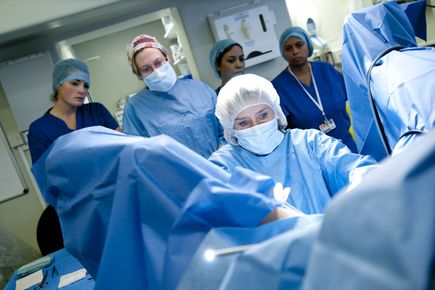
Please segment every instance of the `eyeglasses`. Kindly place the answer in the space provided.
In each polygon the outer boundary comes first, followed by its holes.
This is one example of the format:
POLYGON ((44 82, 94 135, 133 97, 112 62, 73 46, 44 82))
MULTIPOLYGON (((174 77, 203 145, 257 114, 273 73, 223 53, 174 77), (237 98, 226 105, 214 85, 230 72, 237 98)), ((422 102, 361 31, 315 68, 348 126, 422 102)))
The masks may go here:
POLYGON ((167 61, 164 57, 160 57, 153 61, 152 65, 145 65, 141 68, 140 68, 139 72, 142 77, 146 77, 147 76, 164 65, 167 61))

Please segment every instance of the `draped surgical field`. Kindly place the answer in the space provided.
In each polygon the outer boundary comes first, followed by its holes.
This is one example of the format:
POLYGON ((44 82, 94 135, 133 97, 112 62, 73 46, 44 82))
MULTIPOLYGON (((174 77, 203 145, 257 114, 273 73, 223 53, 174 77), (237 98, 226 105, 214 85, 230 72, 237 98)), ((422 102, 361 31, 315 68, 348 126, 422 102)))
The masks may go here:
POLYGON ((433 99, 434 83, 435 72, 434 68, 435 52, 434 48, 418 48, 416 43, 415 34, 424 37, 426 24, 424 11, 425 7, 425 1, 418 1, 399 5, 394 1, 389 1, 356 12, 347 17, 343 29, 343 46, 342 53, 343 71, 350 104, 358 149, 361 153, 373 155, 376 159, 380 160, 390 154, 401 150, 414 140, 416 132, 428 132, 434 125, 434 103, 433 99), (367 83, 368 73, 370 87, 372 98, 369 97, 369 89, 367 83), (379 122, 375 116, 378 110, 379 122), (369 71, 372 65, 374 70, 369 71))

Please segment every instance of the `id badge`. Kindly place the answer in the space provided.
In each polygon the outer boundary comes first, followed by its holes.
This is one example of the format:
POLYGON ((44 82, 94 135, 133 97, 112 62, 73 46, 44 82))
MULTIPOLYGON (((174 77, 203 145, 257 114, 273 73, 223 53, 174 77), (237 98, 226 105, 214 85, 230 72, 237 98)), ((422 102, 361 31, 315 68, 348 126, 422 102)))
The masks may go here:
POLYGON ((324 133, 330 132, 332 130, 336 128, 336 126, 333 120, 334 119, 325 119, 323 123, 319 126, 320 130, 324 133))

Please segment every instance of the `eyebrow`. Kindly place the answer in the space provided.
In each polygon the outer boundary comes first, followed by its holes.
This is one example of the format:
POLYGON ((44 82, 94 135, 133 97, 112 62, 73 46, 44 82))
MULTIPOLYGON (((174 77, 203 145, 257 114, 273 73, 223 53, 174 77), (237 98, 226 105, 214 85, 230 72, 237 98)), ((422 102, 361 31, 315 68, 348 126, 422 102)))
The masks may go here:
MULTIPOLYGON (((256 115, 265 111, 266 110, 272 109, 268 107, 266 107, 255 113, 255 115, 256 115)), ((235 118, 234 121, 239 120, 248 119, 250 118, 245 116, 243 117, 235 118)))
POLYGON ((245 119, 249 119, 249 117, 241 117, 239 118, 235 118, 234 120, 236 121, 245 119))
POLYGON ((291 46, 305 43, 305 41, 301 40, 299 40, 295 42, 294 43, 285 45, 285 47, 290 47, 291 46))
POLYGON ((237 54, 238 55, 234 54, 230 54, 223 56, 228 58, 232 57, 237 58, 243 56, 244 58, 244 54, 239 54, 241 55, 237 54))
POLYGON ((269 110, 269 107, 266 107, 262 109, 256 113, 256 115, 260 113, 262 113, 267 110, 269 110))
POLYGON ((155 64, 155 62, 159 61, 163 62, 161 61, 167 60, 163 57, 159 57, 157 58, 150 64, 145 64, 140 68, 149 67, 150 67, 155 64))

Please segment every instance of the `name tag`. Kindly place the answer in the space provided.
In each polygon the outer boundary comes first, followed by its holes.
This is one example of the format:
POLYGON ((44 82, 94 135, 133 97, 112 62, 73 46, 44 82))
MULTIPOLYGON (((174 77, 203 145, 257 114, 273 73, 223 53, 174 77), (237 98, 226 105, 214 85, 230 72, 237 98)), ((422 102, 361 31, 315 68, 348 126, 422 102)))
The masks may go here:
POLYGON ((334 119, 325 119, 323 123, 319 126, 320 130, 324 133, 326 133, 336 128, 336 126, 333 120, 334 119))

